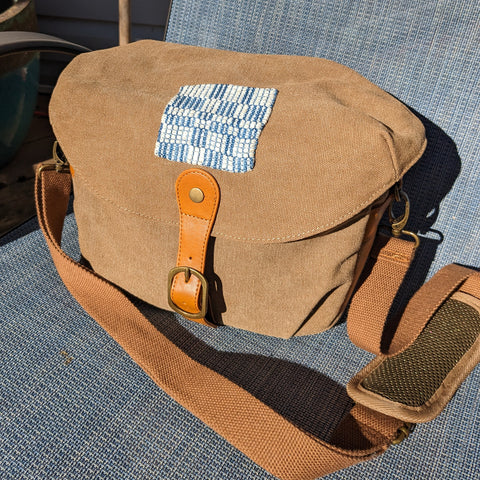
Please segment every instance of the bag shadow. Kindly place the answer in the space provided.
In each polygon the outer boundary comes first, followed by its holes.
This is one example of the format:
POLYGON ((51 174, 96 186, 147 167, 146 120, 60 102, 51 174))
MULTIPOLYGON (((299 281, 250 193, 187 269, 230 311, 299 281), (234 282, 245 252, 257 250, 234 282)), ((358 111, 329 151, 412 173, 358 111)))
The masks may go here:
POLYGON ((181 325, 174 314, 151 306, 137 299, 130 298, 137 307, 161 333, 191 358, 201 364, 213 370, 244 389, 302 430, 324 441, 328 440, 340 422, 353 406, 353 401, 348 397, 345 388, 323 374, 305 366, 274 357, 255 354, 221 351, 206 343, 181 325))
POLYGON ((455 142, 438 126, 428 119, 417 112, 412 110, 424 125, 427 139, 427 147, 420 161, 408 171, 404 178, 404 188, 409 196, 411 204, 411 213, 406 228, 421 236, 421 242, 405 284, 409 286, 409 294, 417 290, 425 281, 438 249, 443 240, 443 231, 434 229, 441 207, 441 202, 452 189, 461 169, 461 162, 455 142))

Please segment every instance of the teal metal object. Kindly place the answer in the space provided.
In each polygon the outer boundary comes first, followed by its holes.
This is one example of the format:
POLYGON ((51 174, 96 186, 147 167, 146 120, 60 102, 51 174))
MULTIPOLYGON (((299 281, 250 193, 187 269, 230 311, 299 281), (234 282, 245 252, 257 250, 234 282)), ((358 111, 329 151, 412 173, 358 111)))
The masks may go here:
MULTIPOLYGON (((39 54, 29 52, 10 55, 1 58, 0 63, 0 168, 11 160, 23 141, 28 131, 34 112, 38 88, 39 66, 39 54)), ((31 31, 36 30, 37 23, 34 4, 33 0, 0 0, 0 32, 15 30, 31 31)))
POLYGON ((29 129, 35 108, 37 96, 39 73, 39 54, 33 54, 33 57, 25 64, 15 69, 0 76, 0 168, 11 160, 23 141, 29 129))
POLYGON ((25 31, 0 31, 0 168, 12 159, 27 133, 35 108, 39 74, 39 51, 46 51, 65 54, 73 56, 90 51, 88 48, 48 35, 25 31))

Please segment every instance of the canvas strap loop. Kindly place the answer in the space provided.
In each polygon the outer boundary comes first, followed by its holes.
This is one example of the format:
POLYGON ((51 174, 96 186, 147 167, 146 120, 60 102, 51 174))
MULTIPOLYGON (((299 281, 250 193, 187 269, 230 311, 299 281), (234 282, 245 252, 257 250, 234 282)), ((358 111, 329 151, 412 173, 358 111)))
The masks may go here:
POLYGON ((385 323, 388 317, 395 297, 406 275, 414 256, 416 247, 414 242, 378 234, 365 267, 357 289, 351 301, 348 313, 347 328, 350 339, 359 347, 375 354, 381 354, 385 323))
POLYGON ((402 283, 415 254, 415 243, 393 237, 391 238, 379 235, 371 253, 370 263, 364 268, 368 275, 361 279, 360 285, 352 299, 349 310, 347 322, 347 329, 351 340, 359 347, 377 355, 394 356, 405 350, 414 342, 436 310, 472 273, 471 269, 453 264, 443 268, 428 282, 424 284, 408 304, 399 320, 387 325, 386 320, 389 316, 394 298, 402 283))

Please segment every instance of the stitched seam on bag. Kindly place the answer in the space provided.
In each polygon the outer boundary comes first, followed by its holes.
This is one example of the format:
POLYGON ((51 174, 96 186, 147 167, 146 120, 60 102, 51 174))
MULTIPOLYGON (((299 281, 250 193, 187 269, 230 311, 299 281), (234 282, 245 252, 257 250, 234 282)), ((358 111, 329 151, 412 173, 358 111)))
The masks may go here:
MULTIPOLYGON (((340 224, 342 220, 349 218, 354 214, 359 212, 363 208, 368 205, 376 198, 386 191, 392 184, 388 183, 383 185, 365 201, 358 205, 356 208, 337 218, 330 223, 321 225, 309 230, 295 234, 287 235, 279 237, 264 238, 256 237, 242 237, 226 234, 222 232, 216 232, 215 236, 234 240, 245 241, 254 241, 263 242, 287 240, 292 240, 301 238, 307 235, 314 234, 327 228, 340 224)), ((145 214, 127 208, 118 204, 111 199, 103 195, 87 181, 83 175, 79 175, 78 169, 76 169, 76 178, 81 177, 82 180, 97 197, 107 202, 125 212, 173 226, 179 226, 178 222, 170 221, 158 217, 145 214)))
MULTIPOLYGON (((327 229, 341 224, 342 221, 361 211, 365 207, 371 203, 395 183, 399 178, 395 178, 392 182, 388 182, 380 187, 365 201, 356 206, 354 209, 339 217, 327 224, 320 225, 303 232, 276 237, 267 238, 255 237, 242 237, 231 235, 221 232, 215 232, 215 236, 233 240, 256 242, 291 241, 321 232, 327 229)), ((172 226, 178 226, 178 222, 174 222, 157 217, 141 213, 127 208, 116 203, 111 199, 104 196, 86 180, 85 176, 79 175, 78 166, 75 170, 77 179, 80 176, 83 181, 97 197, 107 202, 121 210, 131 214, 157 221, 172 226)), ((419 158, 424 152, 422 147, 417 155, 405 168, 405 172, 420 159, 419 158)), ((425 140, 423 146, 427 144, 425 140)))
MULTIPOLYGON (((184 243, 184 237, 182 225, 183 225, 182 219, 180 222, 180 232, 179 245, 179 249, 177 257, 177 266, 180 262, 180 253, 182 250, 182 246, 184 243)), ((197 280, 197 285, 195 291, 194 296, 196 307, 199 311, 198 302, 198 298, 201 286, 201 283, 197 280)), ((174 279, 171 290, 174 292, 178 282, 178 273, 174 279)), ((205 254, 205 247, 206 243, 205 238, 205 234, 204 236, 202 247, 202 253, 201 251, 202 258, 205 254)), ((182 213, 182 217, 184 216, 188 216, 192 218, 196 218, 205 221, 209 221, 195 216, 182 213)), ((196 278, 195 276, 191 278, 196 278)), ((189 313, 194 313, 193 311, 189 313)))
MULTIPOLYGON (((214 193, 214 204, 217 204, 218 200, 217 190, 216 186, 208 176, 202 173, 202 171, 193 171, 195 172, 190 172, 189 175, 197 175, 207 180, 210 185, 211 186, 214 193)), ((183 212, 181 213, 190 217, 197 218, 197 219, 211 221, 212 214, 211 216, 211 213, 208 219, 207 219, 186 213, 183 212)), ((177 196, 179 196, 179 188, 177 185, 176 192, 177 196)))
POLYGON ((159 221, 166 224, 173 226, 177 226, 180 224, 178 222, 165 220, 158 217, 153 216, 132 210, 128 208, 118 204, 110 198, 107 197, 102 194, 90 183, 88 181, 85 176, 81 175, 81 174, 76 167, 75 172, 75 176, 77 180, 80 177, 83 183, 89 188, 91 192, 100 199, 127 213, 152 220, 159 221))
POLYGON ((399 176, 398 167, 397 165, 395 152, 393 146, 392 147, 391 137, 387 136, 389 135, 383 131, 382 131, 380 137, 381 135, 382 139, 386 144, 387 148, 390 153, 390 159, 395 176, 397 179, 399 176))
MULTIPOLYGON (((201 263, 205 263, 205 258, 208 241, 210 236, 209 229, 210 223, 213 222, 214 218, 212 220, 212 211, 208 212, 210 213, 209 218, 198 217, 198 216, 183 212, 180 201, 179 202, 179 206, 181 215, 180 222, 180 232, 179 245, 177 257, 177 266, 180 262, 180 254, 183 250, 184 240, 184 231, 183 226, 185 217, 194 218, 208 225, 203 236, 200 258, 202 259, 201 263)), ((216 185, 214 184, 209 176, 200 171, 190 172, 189 175, 198 175, 207 181, 212 189, 213 193, 213 210, 215 210, 215 206, 218 202, 218 195, 216 185)), ((195 288, 194 298, 197 309, 200 310, 198 306, 198 301, 201 287, 201 283, 197 281, 197 285, 195 288)), ((175 188, 177 199, 180 199, 180 185, 178 182, 175 188)), ((178 282, 178 275, 176 275, 173 281, 172 290, 174 292, 178 282)))
MULTIPOLYGON (((180 206, 180 201, 178 206, 181 210, 180 229, 179 248, 177 258, 177 264, 180 264, 180 253, 183 249, 184 239, 183 218, 185 217, 194 218, 207 223, 207 228, 202 241, 201 255, 202 263, 204 263, 207 245, 210 234, 208 232, 209 228, 208 227, 212 221, 212 214, 210 211, 210 215, 207 219, 183 212, 180 206)), ((214 206, 218 201, 217 187, 208 176, 199 171, 196 172, 192 172, 188 175, 197 175, 207 180, 211 187, 214 193, 214 206)), ((197 282, 197 284, 194 295, 198 309, 198 298, 201 286, 201 282, 197 282)), ((177 198, 180 198, 180 185, 177 183, 176 190, 177 198)), ((172 291, 174 291, 177 284, 178 274, 174 280, 172 287, 172 291)))

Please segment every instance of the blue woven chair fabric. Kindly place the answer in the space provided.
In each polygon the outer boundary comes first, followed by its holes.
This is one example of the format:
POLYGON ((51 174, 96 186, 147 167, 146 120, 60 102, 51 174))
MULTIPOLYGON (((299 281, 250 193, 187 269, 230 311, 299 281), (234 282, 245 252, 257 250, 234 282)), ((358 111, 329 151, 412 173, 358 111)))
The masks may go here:
MULTIPOLYGON (((407 228, 420 234, 422 243, 412 268, 396 300, 397 305, 403 305, 424 282, 443 266, 454 262, 480 268, 480 62, 480 3, 466 0, 454 0, 417 3, 411 0, 353 2, 348 0, 291 1, 243 0, 236 2, 193 2, 182 0, 173 2, 166 39, 173 42, 247 52, 305 55, 327 58, 349 66, 401 100, 417 113, 426 127, 428 146, 423 158, 405 177, 405 187, 414 208, 407 228)), ((430 440, 409 457, 403 444, 401 453, 393 450, 376 461, 330 475, 331 479, 370 478, 476 478, 480 476, 480 447, 468 448, 457 460, 443 455, 460 440, 463 421, 478 423, 478 411, 472 407, 473 398, 465 401, 462 412, 446 414, 420 429, 430 431, 430 440), (457 431, 450 445, 444 442, 446 432, 441 424, 446 415, 452 415, 451 420, 457 431), (470 463, 466 469, 460 465, 470 463)), ((344 343, 343 355, 348 355, 349 343, 344 343)), ((417 442, 419 427, 409 442, 417 442)), ((339 379, 338 371, 332 378, 339 379)), ((470 437, 466 444, 472 446, 470 437)))
POLYGON ((419 232, 425 240, 415 265, 415 275, 411 284, 413 290, 442 266, 453 262, 480 267, 480 170, 478 166, 480 155, 480 69, 478 59, 480 55, 480 3, 467 0, 436 1, 418 3, 411 0, 397 0, 393 2, 370 0, 355 2, 350 0, 296 1, 242 0, 231 2, 179 0, 173 2, 166 40, 174 42, 216 48, 252 52, 316 56, 337 61, 357 71, 405 103, 416 112, 425 123, 429 145, 421 162, 415 166, 405 180, 405 189, 411 198, 413 207, 409 228, 419 232))
MULTIPOLYGON (((0 347, 2 354, 0 420, 0 477, 7 480, 68 479, 173 479, 264 480, 273 478, 163 393, 72 299, 57 275, 36 225, 31 223, 0 241, 0 347)), ((333 59, 354 68, 416 110, 426 125, 429 146, 422 160, 407 177, 405 185, 412 199, 413 217, 409 227, 423 236, 422 246, 409 279, 398 300, 402 302, 427 278, 444 264, 455 262, 480 266, 479 231, 480 177, 479 173, 480 97, 478 60, 480 53, 480 4, 466 0, 441 2, 325 0, 321 1, 257 0, 231 2, 174 0, 166 40, 236 50, 311 55, 333 59)), ((371 359, 371 355, 352 346, 347 337, 344 323, 322 334, 283 341, 229 328, 210 329, 143 305, 153 322, 179 346, 262 398, 278 398, 277 410, 326 440, 351 403, 343 388, 350 377, 371 359)), ((446 409, 435 421, 419 426, 408 439, 379 458, 330 475, 327 479, 476 479, 480 477, 480 370, 477 366, 446 409)), ((79 257, 74 217, 69 216, 65 225, 64 248, 75 258, 79 257)))
MULTIPOLYGON (((40 232, 31 224, 2 241, 0 261, 2 284, 0 307, 2 366, 0 379, 2 398, 0 409, 0 471, 4 480, 17 480, 98 478, 119 479, 274 479, 166 395, 82 309, 72 298, 57 275, 40 232)), ((349 378, 371 359, 371 355, 353 346, 347 337, 344 323, 322 334, 285 340, 272 338, 230 328, 212 329, 187 321, 176 315, 143 305, 142 309, 162 332, 197 360, 211 366, 270 404, 285 415, 325 440, 352 404, 344 389, 349 378)), ((446 410, 432 423, 417 426, 414 435, 379 458, 331 475, 326 478, 404 479, 408 478, 477 479, 480 438, 480 370, 476 369, 460 389, 446 410)), ((70 214, 65 225, 63 247, 74 258, 79 259, 75 219, 70 214)))

